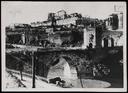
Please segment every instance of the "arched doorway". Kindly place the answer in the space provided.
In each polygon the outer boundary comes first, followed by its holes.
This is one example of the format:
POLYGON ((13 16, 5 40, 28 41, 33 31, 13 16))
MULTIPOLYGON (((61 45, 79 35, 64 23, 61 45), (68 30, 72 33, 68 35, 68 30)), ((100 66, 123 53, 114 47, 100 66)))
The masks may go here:
POLYGON ((106 38, 105 37, 102 41, 102 47, 108 47, 108 39, 106 38))
POLYGON ((111 38, 111 47, 114 47, 114 40, 115 39, 111 38))
POLYGON ((68 63, 64 57, 59 57, 61 58, 56 59, 51 66, 48 73, 47 78, 49 79, 57 77, 59 77, 67 81, 69 81, 73 79, 78 79, 77 74, 76 68, 68 63))

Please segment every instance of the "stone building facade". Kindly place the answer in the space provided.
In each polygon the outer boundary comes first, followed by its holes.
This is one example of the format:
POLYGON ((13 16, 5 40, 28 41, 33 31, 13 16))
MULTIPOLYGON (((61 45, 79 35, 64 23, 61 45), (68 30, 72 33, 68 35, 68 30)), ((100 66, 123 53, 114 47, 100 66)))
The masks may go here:
POLYGON ((123 29, 123 12, 116 12, 110 15, 109 16, 106 20, 105 23, 106 21, 106 25, 107 29, 112 30, 123 29))

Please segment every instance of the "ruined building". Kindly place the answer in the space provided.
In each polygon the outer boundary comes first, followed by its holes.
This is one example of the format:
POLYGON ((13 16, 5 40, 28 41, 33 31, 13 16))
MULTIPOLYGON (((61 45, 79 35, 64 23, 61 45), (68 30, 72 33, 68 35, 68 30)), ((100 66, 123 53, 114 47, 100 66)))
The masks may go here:
POLYGON ((78 13, 68 14, 63 10, 62 10, 55 13, 50 13, 48 14, 48 18, 46 21, 40 22, 34 22, 29 25, 30 24, 21 24, 15 25, 12 27, 6 27, 6 41, 7 43, 16 44, 20 44, 31 45, 47 47, 73 47, 92 48, 111 47, 117 46, 121 46, 123 45, 121 42, 123 35, 123 13, 113 14, 110 15, 107 19, 103 20, 94 19, 85 17, 82 17, 82 15, 78 13))

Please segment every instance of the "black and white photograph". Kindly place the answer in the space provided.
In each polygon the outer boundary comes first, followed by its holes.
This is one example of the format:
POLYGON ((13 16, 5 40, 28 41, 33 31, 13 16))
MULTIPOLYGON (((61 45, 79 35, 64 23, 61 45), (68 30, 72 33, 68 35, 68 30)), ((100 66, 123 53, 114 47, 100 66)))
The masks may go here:
POLYGON ((37 1, 1 1, 1 35, 2 55, 1 53, 2 61, 2 69, 1 73, 2 81, 2 91, 65 91, 79 91, 84 92, 88 91, 93 92, 101 92, 105 91, 110 92, 123 92, 127 91, 127 77, 126 48, 127 50, 126 41, 126 36, 127 32, 126 27, 127 26, 126 21, 127 17, 126 8, 126 2, 122 1, 115 2, 111 2, 107 1, 103 2, 72 1, 68 2, 69 1, 37 1))

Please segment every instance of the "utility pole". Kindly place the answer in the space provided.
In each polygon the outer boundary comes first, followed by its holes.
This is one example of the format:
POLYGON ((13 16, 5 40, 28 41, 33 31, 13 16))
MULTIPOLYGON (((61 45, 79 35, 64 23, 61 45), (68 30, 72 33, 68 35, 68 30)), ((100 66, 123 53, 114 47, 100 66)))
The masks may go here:
POLYGON ((83 88, 83 82, 82 84, 81 74, 79 74, 80 78, 81 87, 83 88))
POLYGON ((35 54, 33 50, 32 53, 32 88, 35 88, 35 58, 33 57, 35 57, 34 53, 35 54))
POLYGON ((83 83, 82 82, 81 75, 78 70, 78 69, 77 65, 76 68, 78 75, 80 78, 81 87, 83 88, 83 83))

